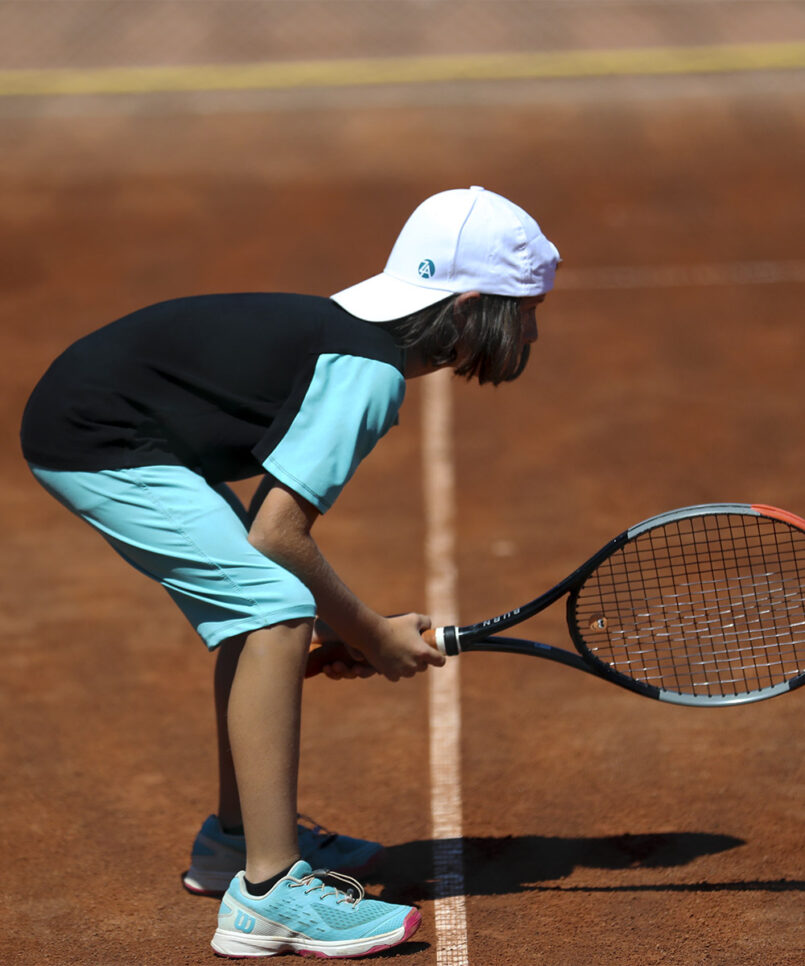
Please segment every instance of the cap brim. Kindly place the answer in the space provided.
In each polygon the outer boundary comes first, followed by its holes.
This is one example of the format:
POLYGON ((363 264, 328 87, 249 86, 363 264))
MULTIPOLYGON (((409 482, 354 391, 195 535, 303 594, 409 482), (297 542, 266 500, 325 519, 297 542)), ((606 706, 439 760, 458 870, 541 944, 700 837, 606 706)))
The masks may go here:
POLYGON ((391 321, 411 314, 445 299, 455 293, 451 291, 410 284, 385 273, 381 273, 335 294, 330 297, 349 313, 364 320, 375 322, 391 321))

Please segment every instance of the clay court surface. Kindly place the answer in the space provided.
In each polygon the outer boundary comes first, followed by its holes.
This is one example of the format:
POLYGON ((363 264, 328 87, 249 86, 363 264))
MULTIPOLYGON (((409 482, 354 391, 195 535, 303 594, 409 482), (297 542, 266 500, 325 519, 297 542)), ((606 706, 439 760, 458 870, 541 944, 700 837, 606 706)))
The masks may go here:
MULTIPOLYGON (((327 294, 380 269, 403 219, 424 196, 447 187, 484 184, 532 210, 566 260, 555 290, 542 309, 540 342, 522 379, 498 390, 454 383, 459 615, 465 623, 511 608, 560 579, 614 534, 663 509, 710 501, 764 502, 805 514, 802 380, 805 128, 801 77, 782 74, 699 80, 440 88, 246 100, 240 111, 179 111, 167 101, 125 114, 95 104, 42 117, 6 116, 0 129, 1 342, 4 363, 2 600, 5 647, 2 692, 3 963, 120 966, 208 963, 217 904, 185 893, 179 882, 199 822, 215 807, 211 659, 162 591, 128 570, 101 541, 37 488, 18 455, 16 429, 27 393, 56 353, 90 329, 149 302, 190 293, 279 289, 327 294), (641 270, 609 275, 608 266, 641 270)), ((688 710, 663 706, 565 668, 517 657, 469 655, 461 659, 462 781, 468 949, 471 966, 799 966, 805 949, 802 692, 735 710, 688 710)), ((300 808, 327 826, 387 843, 387 862, 367 884, 374 894, 422 905, 423 925, 412 941, 383 957, 414 966, 436 965, 437 935, 433 916, 426 677, 402 683, 310 681, 305 696, 300 808)), ((413 383, 398 427, 382 443, 318 529, 322 547, 355 590, 382 612, 424 608, 421 387, 413 383)), ((566 643, 560 607, 527 628, 538 639, 566 643)))

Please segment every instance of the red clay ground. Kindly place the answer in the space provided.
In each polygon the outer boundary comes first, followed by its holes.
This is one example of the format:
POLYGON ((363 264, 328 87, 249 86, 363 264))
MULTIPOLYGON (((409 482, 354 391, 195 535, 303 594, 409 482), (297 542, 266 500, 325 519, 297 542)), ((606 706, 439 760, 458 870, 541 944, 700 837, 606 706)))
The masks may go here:
MULTIPOLYGON (((798 84, 758 79, 683 86, 671 97, 665 82, 624 89, 566 85, 486 91, 484 99, 423 88, 417 109, 345 96, 325 105, 278 99, 245 114, 5 118, 2 129, 0 346, 5 363, 2 583, 5 672, 3 676, 3 961, 9 964, 210 964, 216 904, 185 893, 178 884, 198 822, 215 807, 211 659, 159 589, 130 573, 95 537, 37 489, 18 456, 15 434, 25 397, 43 368, 68 342, 109 319, 160 297, 219 290, 278 289, 327 293, 379 269, 406 213, 432 191, 480 182, 534 211, 572 269, 805 259, 801 179, 805 164, 805 114, 798 84)), ((519 658, 473 655, 462 659, 464 813, 470 961, 474 966, 754 966, 803 962, 803 843, 802 693, 721 713, 663 707, 559 667, 519 658)), ((498 390, 456 385, 460 617, 472 621, 522 602, 558 579, 616 532, 664 508, 717 500, 769 502, 803 514, 802 283, 605 290, 563 289, 560 283, 542 311, 541 342, 523 379, 498 390)), ((385 896, 422 903, 425 923, 412 942, 385 957, 416 966, 436 963, 430 880, 426 680, 409 683, 310 681, 305 700, 301 805, 321 822, 388 843, 390 859, 369 887, 385 896)), ((401 423, 364 466, 320 531, 322 545, 355 589, 382 611, 423 607, 422 509, 419 488, 419 389, 412 384, 401 423)), ((562 614, 542 618, 534 636, 564 643, 562 614)))

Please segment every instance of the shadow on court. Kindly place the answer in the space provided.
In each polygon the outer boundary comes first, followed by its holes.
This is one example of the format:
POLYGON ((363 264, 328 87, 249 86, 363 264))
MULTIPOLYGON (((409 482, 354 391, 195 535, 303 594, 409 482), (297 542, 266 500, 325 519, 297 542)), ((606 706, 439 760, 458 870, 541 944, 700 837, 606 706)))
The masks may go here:
MULTIPOLYGON (((540 884, 567 877, 578 869, 613 870, 661 870, 682 867, 701 857, 731 850, 745 844, 744 840, 729 835, 687 832, 569 838, 530 836, 482 837, 463 839, 465 876, 463 895, 490 895, 537 891, 596 892, 638 892, 805 891, 805 881, 791 879, 684 883, 648 882, 577 885, 540 884)), ((382 884, 382 895, 396 901, 422 901, 433 896, 433 842, 420 840, 387 848, 385 865, 368 881, 382 884)), ((459 844, 453 840, 447 840, 446 847, 459 844)))

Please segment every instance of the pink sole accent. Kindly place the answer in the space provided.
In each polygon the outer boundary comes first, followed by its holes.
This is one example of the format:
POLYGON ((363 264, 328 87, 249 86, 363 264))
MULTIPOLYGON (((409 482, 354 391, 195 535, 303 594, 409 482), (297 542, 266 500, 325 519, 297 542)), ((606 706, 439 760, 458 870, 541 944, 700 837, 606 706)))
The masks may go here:
POLYGON ((319 951, 297 949, 298 954, 302 956, 314 958, 348 959, 366 956, 394 947, 404 942, 414 934, 421 924, 421 913, 417 910, 413 908, 404 921, 404 933, 402 937, 394 943, 388 944, 380 944, 370 949, 363 953, 343 956, 330 956, 319 951))

